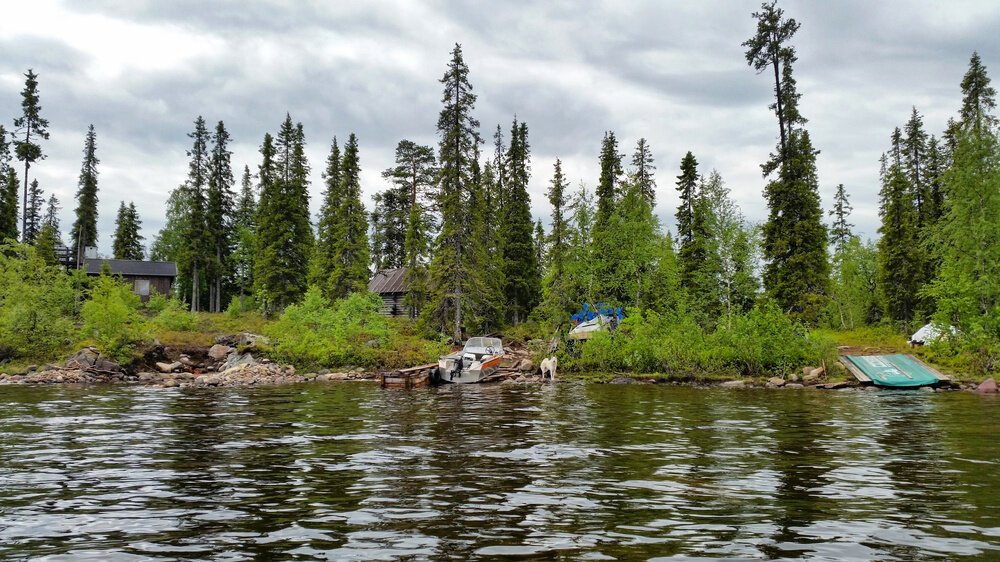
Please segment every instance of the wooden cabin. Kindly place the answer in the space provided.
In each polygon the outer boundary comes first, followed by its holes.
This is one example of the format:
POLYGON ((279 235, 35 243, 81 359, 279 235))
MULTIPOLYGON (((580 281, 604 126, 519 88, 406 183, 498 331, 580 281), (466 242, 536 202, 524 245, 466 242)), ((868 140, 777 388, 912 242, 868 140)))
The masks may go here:
POLYGON ((138 295, 143 303, 147 302, 154 290, 157 294, 170 295, 174 281, 177 276, 177 266, 175 262, 167 262, 136 260, 125 260, 88 258, 83 260, 83 268, 88 275, 100 275, 104 263, 109 264, 112 274, 119 275, 128 283, 132 285, 134 293, 138 295))
POLYGON ((403 304, 407 289, 405 284, 406 268, 397 268, 384 270, 377 272, 368 285, 368 290, 379 295, 383 303, 379 312, 385 316, 405 316, 409 314, 409 308, 403 304))

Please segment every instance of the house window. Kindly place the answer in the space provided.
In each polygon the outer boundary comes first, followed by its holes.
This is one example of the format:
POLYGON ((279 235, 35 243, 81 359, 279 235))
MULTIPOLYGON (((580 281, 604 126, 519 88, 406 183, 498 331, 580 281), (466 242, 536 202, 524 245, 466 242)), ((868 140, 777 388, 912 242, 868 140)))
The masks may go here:
POLYGON ((141 296, 150 296, 150 281, 146 279, 136 279, 134 285, 134 289, 135 293, 141 296))

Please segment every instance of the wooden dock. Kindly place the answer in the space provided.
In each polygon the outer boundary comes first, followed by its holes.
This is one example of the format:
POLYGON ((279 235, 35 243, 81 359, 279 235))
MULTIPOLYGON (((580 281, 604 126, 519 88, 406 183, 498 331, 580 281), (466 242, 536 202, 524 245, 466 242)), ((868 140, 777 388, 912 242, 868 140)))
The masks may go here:
POLYGON ((433 370, 438 367, 438 363, 432 363, 393 371, 380 373, 380 384, 382 388, 400 388, 407 389, 430 386, 431 382, 431 374, 433 370))

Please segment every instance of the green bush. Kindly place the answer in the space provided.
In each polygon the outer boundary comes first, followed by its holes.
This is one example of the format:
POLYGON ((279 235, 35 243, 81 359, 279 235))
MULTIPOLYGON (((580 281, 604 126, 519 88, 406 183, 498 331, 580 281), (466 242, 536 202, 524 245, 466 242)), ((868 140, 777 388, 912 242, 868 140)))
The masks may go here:
POLYGON ((354 293, 332 305, 323 297, 318 288, 310 287, 301 303, 289 306, 278 320, 270 326, 268 333, 274 344, 275 359, 292 363, 298 367, 308 369, 349 365, 358 365, 370 367, 380 366, 384 357, 383 349, 389 342, 391 333, 388 327, 387 319, 378 313, 382 301, 377 295, 370 293, 354 293))
POLYGON ((0 346, 5 348, 4 354, 42 360, 47 359, 68 344, 74 330, 73 317, 77 294, 72 278, 58 267, 47 265, 33 247, 18 245, 0 245, 0 346))
POLYGON ((193 330, 197 324, 198 318, 197 314, 189 311, 184 303, 178 299, 169 299, 166 304, 160 312, 153 320, 154 325, 158 328, 164 330, 181 332, 193 330))
POLYGON ((170 300, 166 295, 161 294, 153 289, 152 288, 150 297, 145 306, 148 311, 154 315, 156 315, 160 313, 167 307, 170 300))
POLYGON ((126 364, 135 358, 134 351, 135 347, 149 337, 148 325, 139 311, 141 304, 140 298, 134 294, 131 287, 123 283, 117 278, 102 274, 95 282, 89 299, 82 306, 83 327, 82 332, 84 338, 93 339, 101 353, 114 357, 121 364, 126 364))
POLYGON ((746 314, 734 316, 728 324, 719 326, 714 332, 706 334, 692 316, 682 313, 662 315, 651 311, 644 312, 630 311, 614 333, 600 332, 582 345, 580 359, 569 361, 574 367, 590 370, 648 373, 660 372, 687 375, 725 371, 750 376, 790 372, 806 364, 817 364, 824 358, 832 357, 833 342, 829 338, 810 335, 771 304, 755 308, 746 314))

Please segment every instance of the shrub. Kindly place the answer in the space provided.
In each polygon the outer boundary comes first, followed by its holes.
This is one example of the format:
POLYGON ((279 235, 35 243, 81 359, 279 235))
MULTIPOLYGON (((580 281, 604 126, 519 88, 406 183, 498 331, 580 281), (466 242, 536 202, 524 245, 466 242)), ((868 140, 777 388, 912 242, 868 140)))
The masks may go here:
POLYGON ((122 283, 116 278, 102 274, 95 282, 89 299, 83 304, 82 311, 83 325, 82 332, 84 338, 92 338, 102 353, 113 357, 121 364, 128 364, 134 357, 134 347, 148 337, 148 325, 139 312, 140 299, 129 286, 122 283))
POLYGON ((166 295, 161 294, 153 289, 151 289, 151 294, 149 299, 145 305, 145 308, 151 313, 155 315, 159 314, 167 307, 170 300, 166 295))
POLYGON ((77 292, 70 277, 58 267, 47 265, 31 246, 8 245, 0 247, 0 343, 9 355, 44 359, 66 345, 73 331, 73 315, 77 292))
POLYGON ((178 299, 169 299, 159 314, 158 313, 152 322, 159 328, 163 330, 180 332, 193 330, 196 327, 198 318, 196 313, 190 312, 184 303, 178 299))

